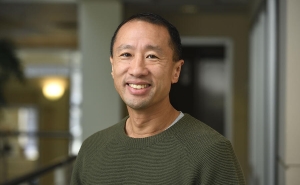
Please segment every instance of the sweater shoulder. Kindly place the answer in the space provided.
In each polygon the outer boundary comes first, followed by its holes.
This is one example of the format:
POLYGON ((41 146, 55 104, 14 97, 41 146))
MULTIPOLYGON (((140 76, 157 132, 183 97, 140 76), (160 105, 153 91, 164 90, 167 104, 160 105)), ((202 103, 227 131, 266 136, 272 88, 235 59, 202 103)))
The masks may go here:
POLYGON ((200 166, 201 172, 200 177, 202 184, 223 184, 225 181, 229 184, 245 184, 243 173, 233 149, 230 141, 219 133, 207 125, 189 115, 186 114, 181 121, 177 126, 179 127, 175 134, 179 141, 185 149, 188 157, 191 161, 191 166, 200 166))
POLYGON ((126 118, 123 119, 123 120, 118 123, 103 130, 97 132, 93 134, 86 139, 83 142, 79 152, 75 163, 74 166, 72 174, 72 184, 84 184, 83 182, 87 181, 86 176, 86 172, 89 167, 93 165, 93 160, 96 156, 99 150, 104 147, 114 138, 116 134, 121 131, 126 118))
POLYGON ((226 138, 215 130, 206 124, 202 122, 188 114, 184 114, 186 115, 177 123, 179 123, 178 126, 177 131, 179 131, 178 134, 180 136, 188 139, 188 141, 193 138, 197 138, 197 140, 201 139, 201 141, 206 142, 210 140, 211 141, 223 141, 228 139, 226 138))
POLYGON ((94 147, 95 145, 99 145, 99 144, 103 145, 103 144, 107 143, 113 139, 114 139, 117 134, 121 134, 118 132, 122 131, 122 128, 127 118, 125 118, 120 121, 120 122, 113 125, 105 129, 99 131, 93 134, 86 139, 85 140, 82 145, 84 146, 85 145, 94 147))
POLYGON ((185 115, 176 125, 173 130, 174 130, 174 135, 182 144, 187 150, 199 153, 203 153, 205 151, 210 150, 213 146, 222 145, 226 146, 231 145, 230 141, 222 135, 209 126, 188 114, 185 114, 185 115))

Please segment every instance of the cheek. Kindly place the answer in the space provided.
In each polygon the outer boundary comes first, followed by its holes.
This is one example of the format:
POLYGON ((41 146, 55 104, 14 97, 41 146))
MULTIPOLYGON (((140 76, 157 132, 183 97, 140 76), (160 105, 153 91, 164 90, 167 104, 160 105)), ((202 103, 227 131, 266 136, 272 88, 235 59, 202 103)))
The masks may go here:
POLYGON ((126 69, 127 67, 126 66, 121 64, 116 64, 118 65, 114 65, 113 69, 113 73, 115 77, 119 75, 121 75, 125 73, 126 73, 126 69))
POLYGON ((112 74, 115 85, 116 86, 122 86, 125 84, 123 84, 125 80, 127 74, 127 70, 125 65, 114 65, 112 74))
POLYGON ((173 73, 170 66, 163 66, 165 67, 160 67, 155 70, 152 70, 151 73, 156 80, 158 80, 159 83, 169 84, 170 83, 171 85, 171 81, 173 74, 173 73))

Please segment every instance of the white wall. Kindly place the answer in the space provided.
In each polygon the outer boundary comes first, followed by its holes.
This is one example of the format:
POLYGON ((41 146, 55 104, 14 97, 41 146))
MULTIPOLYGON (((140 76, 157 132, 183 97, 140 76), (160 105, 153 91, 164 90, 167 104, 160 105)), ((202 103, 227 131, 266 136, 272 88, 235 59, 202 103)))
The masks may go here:
POLYGON ((111 77, 111 66, 109 60, 109 52, 110 40, 115 30, 122 19, 122 4, 118 0, 94 1, 80 1, 79 6, 79 32, 80 50, 82 54, 83 89, 82 90, 83 95, 82 110, 82 138, 85 139, 92 134, 98 131, 108 127, 118 122, 121 117, 121 101, 117 93, 114 88, 113 81, 111 77))
POLYGON ((278 163, 279 171, 279 185, 296 185, 300 184, 300 147, 299 143, 300 139, 300 74, 300 61, 299 63, 300 55, 299 49, 300 47, 300 26, 299 22, 300 12, 300 0, 280 0, 280 48, 279 52, 280 56, 280 88, 279 122, 279 159, 278 163))

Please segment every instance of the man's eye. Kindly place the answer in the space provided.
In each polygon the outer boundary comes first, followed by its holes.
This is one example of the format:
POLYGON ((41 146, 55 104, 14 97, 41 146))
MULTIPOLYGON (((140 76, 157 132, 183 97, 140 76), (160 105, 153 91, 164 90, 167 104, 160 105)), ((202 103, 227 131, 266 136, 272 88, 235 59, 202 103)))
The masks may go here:
POLYGON ((150 58, 154 59, 155 58, 159 58, 157 56, 153 55, 149 55, 145 58, 150 58))
POLYGON ((132 55, 128 53, 124 53, 119 56, 126 57, 130 57, 132 55))

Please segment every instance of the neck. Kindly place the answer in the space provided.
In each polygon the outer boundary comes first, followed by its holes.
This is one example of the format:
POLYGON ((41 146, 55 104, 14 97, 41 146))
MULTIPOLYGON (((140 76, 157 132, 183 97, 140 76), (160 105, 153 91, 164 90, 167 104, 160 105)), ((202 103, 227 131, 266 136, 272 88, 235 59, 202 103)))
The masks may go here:
POLYGON ((129 116, 128 121, 127 119, 125 130, 126 128, 126 132, 129 137, 138 138, 142 138, 152 136, 162 132, 169 127, 179 114, 179 112, 170 105, 167 109, 161 110, 157 109, 151 110, 147 110, 139 111, 128 108, 129 116))

